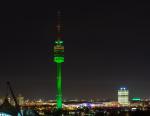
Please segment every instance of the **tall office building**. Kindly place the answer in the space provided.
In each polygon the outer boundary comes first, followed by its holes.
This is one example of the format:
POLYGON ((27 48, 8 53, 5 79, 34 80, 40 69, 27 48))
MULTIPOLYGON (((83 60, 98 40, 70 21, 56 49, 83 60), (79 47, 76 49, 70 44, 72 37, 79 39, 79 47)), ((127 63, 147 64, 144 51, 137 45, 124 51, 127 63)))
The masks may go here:
POLYGON ((129 91, 124 87, 123 87, 119 89, 118 92, 118 103, 123 106, 128 106, 129 104, 129 91))

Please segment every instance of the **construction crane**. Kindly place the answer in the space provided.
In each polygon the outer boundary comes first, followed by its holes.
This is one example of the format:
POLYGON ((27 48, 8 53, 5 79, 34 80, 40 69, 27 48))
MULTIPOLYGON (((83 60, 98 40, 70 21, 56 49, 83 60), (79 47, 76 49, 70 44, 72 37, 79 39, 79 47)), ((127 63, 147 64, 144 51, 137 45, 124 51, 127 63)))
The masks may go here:
POLYGON ((17 110, 20 115, 21 116, 23 116, 21 112, 19 104, 18 105, 17 100, 14 93, 10 83, 8 80, 6 83, 10 91, 11 95, 14 100, 15 104, 15 106, 17 110))

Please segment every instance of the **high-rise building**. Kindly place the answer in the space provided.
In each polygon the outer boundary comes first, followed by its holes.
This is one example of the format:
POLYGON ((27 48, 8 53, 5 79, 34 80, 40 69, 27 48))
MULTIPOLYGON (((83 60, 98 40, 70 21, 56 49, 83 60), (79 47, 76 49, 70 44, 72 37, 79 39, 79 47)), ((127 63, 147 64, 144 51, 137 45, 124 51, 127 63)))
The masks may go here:
POLYGON ((122 106, 128 106, 129 104, 129 91, 126 89, 128 88, 122 87, 118 90, 118 103, 122 106))

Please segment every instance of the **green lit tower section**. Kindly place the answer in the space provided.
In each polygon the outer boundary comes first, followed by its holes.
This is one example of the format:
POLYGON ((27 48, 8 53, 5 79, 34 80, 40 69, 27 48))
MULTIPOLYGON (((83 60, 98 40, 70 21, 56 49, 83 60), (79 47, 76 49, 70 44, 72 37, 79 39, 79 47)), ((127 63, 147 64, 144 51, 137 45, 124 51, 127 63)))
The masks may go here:
POLYGON ((56 77, 57 81, 56 79, 57 83, 56 81, 57 93, 56 99, 57 105, 57 109, 62 109, 62 64, 64 61, 64 43, 61 39, 61 33, 60 18, 60 12, 58 12, 58 20, 57 31, 57 35, 58 33, 56 41, 54 43, 54 61, 57 65, 57 79, 56 77))

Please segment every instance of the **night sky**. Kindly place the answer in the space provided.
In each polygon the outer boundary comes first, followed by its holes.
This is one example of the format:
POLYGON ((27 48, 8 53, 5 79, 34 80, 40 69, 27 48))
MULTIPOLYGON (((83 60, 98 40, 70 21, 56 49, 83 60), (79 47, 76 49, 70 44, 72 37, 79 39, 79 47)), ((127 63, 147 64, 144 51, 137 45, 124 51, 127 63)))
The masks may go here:
POLYGON ((53 43, 56 38, 56 26, 57 12, 59 9, 62 13, 63 36, 62 38, 65 43, 65 63, 63 63, 63 97, 66 99, 82 98, 83 99, 98 98, 102 99, 107 98, 117 99, 117 89, 123 86, 127 87, 130 92, 130 97, 150 97, 150 20, 150 3, 141 3, 135 0, 131 2, 126 1, 108 2, 72 2, 74 1, 66 2, 31 2, 27 3, 21 2, 17 2, 1 3, 0 12, 0 95, 3 96, 7 93, 5 81, 10 81, 16 94, 20 93, 27 98, 36 99, 40 98, 47 99, 55 99, 56 89, 56 66, 53 62, 53 43))

